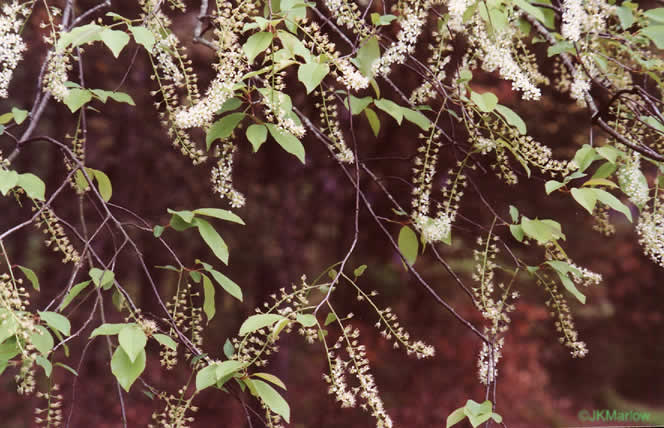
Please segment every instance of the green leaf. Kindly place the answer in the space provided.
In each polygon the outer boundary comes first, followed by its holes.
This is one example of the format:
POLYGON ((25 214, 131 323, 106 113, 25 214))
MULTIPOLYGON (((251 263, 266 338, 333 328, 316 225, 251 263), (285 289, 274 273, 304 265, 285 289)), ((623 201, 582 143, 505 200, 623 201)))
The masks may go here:
POLYGON ((296 321, 301 324, 305 327, 312 327, 316 325, 317 323, 316 318, 314 315, 310 314, 299 314, 299 312, 296 316, 296 321))
POLYGON ((169 336, 164 334, 157 333, 152 335, 152 336, 157 342, 166 347, 172 350, 176 350, 177 348, 177 342, 174 340, 169 336))
POLYGON ((155 238, 160 238, 163 233, 165 229, 163 226, 159 225, 155 225, 153 229, 153 234, 155 238))
POLYGON ((380 129, 380 120, 377 115, 372 109, 368 107, 364 109, 364 112, 368 120, 373 133, 375 137, 377 137, 379 133, 380 129))
POLYGON ((246 43, 242 47, 243 50, 247 57, 250 65, 252 64, 256 56, 267 49, 270 45, 273 39, 273 33, 269 32, 258 32, 249 37, 246 43))
POLYGON ((513 126, 518 130, 521 135, 525 135, 527 133, 527 129, 526 124, 518 114, 511 109, 502 105, 498 104, 494 107, 500 115, 507 121, 507 123, 513 126))
POLYGON ((122 347, 117 347, 113 355, 111 361, 111 370, 114 375, 124 390, 128 392, 132 385, 144 370, 146 366, 146 354, 144 349, 141 349, 137 356, 134 360, 130 359, 122 347))
POLYGON ((14 107, 13 107, 11 111, 15 123, 18 125, 22 124, 27 117, 28 115, 28 111, 14 107))
POLYGON ((575 49, 573 44, 566 40, 564 40, 552 45, 547 48, 547 55, 549 58, 553 56, 558 55, 562 53, 575 53, 575 49))
POLYGON ((143 45, 149 53, 152 52, 154 45, 156 41, 154 36, 151 31, 146 28, 142 26, 130 26, 129 28, 137 44, 143 45))
POLYGON ((231 136, 234 130, 241 121, 245 117, 244 113, 239 112, 237 113, 232 113, 223 117, 212 125, 208 131, 206 137, 206 146, 209 151, 211 143, 217 139, 225 139, 231 136))
POLYGON ((581 172, 585 171, 596 158, 597 160, 597 155, 594 148, 586 144, 578 150, 575 155, 574 160, 578 167, 578 171, 581 172))
POLYGON ((664 8, 654 8, 646 11, 644 13, 645 16, 654 22, 661 24, 664 24, 664 8))
POLYGON ((115 277, 114 271, 107 270, 103 271, 97 268, 93 268, 89 270, 89 275, 96 287, 101 287, 105 290, 110 289, 113 284, 115 277))
POLYGON ((76 88, 72 88, 74 89, 70 89, 67 95, 63 100, 63 102, 70 110, 73 113, 80 109, 84 105, 92 100, 92 94, 89 90, 76 88))
POLYGON ((8 170, 4 170, 0 169, 0 191, 4 197, 9 191, 17 185, 19 177, 19 175, 16 171, 8 170))
POLYGON ((509 213, 511 218, 514 223, 518 223, 517 222, 519 218, 519 212, 517 208, 515 206, 511 205, 509 207, 509 213))
POLYGON ((307 49, 299 38, 283 30, 278 30, 278 36, 282 44, 293 56, 295 55, 299 56, 307 62, 310 62, 312 58, 311 52, 307 49))
POLYGON ((547 195, 564 186, 566 184, 555 180, 550 180, 545 183, 545 190, 547 195))
POLYGON ((119 332, 118 336, 119 344, 126 353, 132 363, 134 363, 140 352, 144 350, 147 343, 147 338, 144 331, 136 324, 128 324, 119 332))
POLYGON ((266 327, 272 326, 272 325, 281 320, 286 319, 282 315, 274 314, 257 314, 249 317, 244 321, 240 328, 239 333, 240 336, 244 336, 248 334, 266 327))
POLYGON ((201 279, 201 273, 197 271, 189 271, 189 275, 194 282, 199 283, 201 279))
POLYGON ((88 175, 92 175, 96 181, 98 187, 99 193, 104 201, 108 202, 112 195, 112 187, 111 182, 108 176, 102 171, 90 168, 86 168, 88 175))
POLYGON ((516 240, 522 243, 525 236, 524 237, 524 232, 522 226, 517 224, 513 224, 509 226, 510 230, 511 233, 516 240))
POLYGON ((596 196, 599 201, 607 205, 611 208, 624 214, 631 223, 633 221, 631 212, 629 208, 613 195, 605 190, 599 189, 592 189, 596 196))
POLYGON ((471 90, 471 100, 476 104, 480 111, 487 113, 494 110, 498 104, 498 99, 496 95, 491 92, 487 92, 480 94, 471 90))
POLYGON ((597 179, 606 178, 613 174, 616 171, 617 167, 616 165, 610 162, 606 162, 600 166, 593 175, 592 177, 593 179, 597 179))
POLYGON ((128 43, 130 38, 125 32, 106 28, 100 33, 101 40, 112 52, 116 59, 119 55, 119 54, 128 43))
POLYGON ((232 343, 229 339, 226 339, 226 340, 223 347, 223 351, 225 356, 230 359, 233 355, 236 352, 232 343))
POLYGON ((105 323, 94 329, 90 335, 89 339, 102 335, 115 335, 119 334, 122 329, 131 324, 123 323, 105 323))
POLYGON ((464 411, 465 407, 462 407, 455 410, 447 417, 446 424, 446 428, 449 428, 466 418, 466 415, 464 411))
POLYGON ((194 212, 186 210, 178 211, 167 209, 167 212, 180 218, 185 222, 187 223, 191 223, 193 221, 195 214, 194 212))
POLYGON ((71 373, 76 376, 78 376, 78 372, 71 367, 65 364, 58 362, 57 362, 53 365, 58 366, 59 366, 63 368, 71 373))
POLYGON ((232 296, 240 301, 243 301, 243 296, 241 288, 233 281, 229 278, 223 274, 213 269, 208 270, 215 280, 222 288, 232 296))
POLYGON ((197 227, 200 235, 204 241, 213 252, 224 264, 228 264, 229 253, 227 245, 211 224, 205 220, 199 218, 195 218, 194 223, 197 227))
POLYGON ((40 325, 36 325, 34 331, 29 334, 29 340, 32 344, 42 355, 46 355, 50 352, 54 345, 54 341, 52 336, 48 330, 44 327, 40 325))
POLYGON ((285 390, 287 390, 287 388, 283 381, 282 381, 277 377, 276 376, 269 373, 259 372, 257 373, 253 373, 252 376, 255 377, 259 377, 268 381, 280 387, 285 390))
POLYGON ((403 116, 407 120, 415 124, 423 130, 426 131, 431 127, 431 122, 428 117, 421 113, 417 111, 408 108, 402 107, 403 116))
POLYGON ((400 251, 408 263, 409 265, 413 265, 417 258, 418 253, 419 243, 418 239, 415 233, 411 228, 407 226, 403 226, 400 231, 398 238, 398 246, 400 251))
POLYGON ((270 123, 266 124, 266 125, 271 135, 284 150, 294 155, 304 164, 305 162, 305 150, 302 144, 295 136, 288 132, 282 130, 275 125, 270 123))
POLYGON ((403 119, 404 114, 401 106, 388 99, 379 99, 374 101, 374 105, 394 118, 400 126, 403 119))
POLYGON ((222 379, 227 376, 236 372, 243 368, 245 364, 239 361, 235 360, 224 361, 216 364, 216 368, 215 372, 217 381, 222 379))
POLYGON ((74 298, 78 296, 79 293, 89 285, 91 281, 87 280, 77 284, 73 286, 63 300, 59 308, 60 311, 62 311, 72 302, 74 298))
POLYGON ((623 152, 611 146, 604 146, 596 148, 596 151, 599 155, 608 160, 612 163, 615 163, 618 157, 624 155, 623 152))
POLYGON ((122 92, 110 92, 108 95, 110 98, 117 102, 125 103, 130 105, 135 106, 135 103, 130 95, 127 94, 122 92))
POLYGON ((336 315, 334 313, 330 312, 326 317, 324 324, 324 326, 327 326, 333 322, 337 319, 336 315))
POLYGON ((561 230, 560 224, 551 220, 542 220, 536 219, 532 220, 522 215, 521 224, 522 228, 525 235, 537 241, 541 245, 551 241, 559 240, 561 237, 564 241, 565 237, 561 230))
POLYGON ((396 20, 397 18, 396 16, 389 14, 385 15, 381 15, 377 13, 372 13, 371 16, 370 14, 372 23, 376 26, 383 26, 390 25, 392 21, 396 20))
MULTIPOLYGON (((586 300, 586 296, 581 293, 576 287, 572 280, 567 275, 569 271, 575 270, 568 263, 560 261, 547 261, 546 263, 554 269, 558 275, 564 287, 582 303, 585 304, 586 300)), ((576 274, 579 275, 582 274, 577 270, 576 274)))
POLYGON ((38 291, 40 290, 40 286, 38 278, 34 271, 32 269, 22 266, 19 265, 18 268, 22 271, 25 276, 31 283, 34 289, 38 291))
POLYGON ((655 45, 659 49, 664 49, 664 25, 650 25, 650 26, 643 28, 640 32, 650 39, 655 45))
POLYGON ((283 417, 286 422, 290 423, 290 407, 284 398, 270 385, 260 380, 252 380, 257 394, 260 398, 271 411, 283 417))
POLYGON ((329 72, 330 70, 328 65, 315 62, 311 62, 300 65, 298 69, 298 80, 304 84, 308 94, 318 87, 318 86, 329 72))
POLYGON ((59 331, 68 337, 70 335, 71 327, 70 321, 64 316, 58 313, 54 312, 47 311, 45 312, 38 312, 41 319, 46 322, 48 326, 54 329, 59 331))
POLYGON ((30 173, 19 174, 18 178, 17 185, 22 188, 31 199, 41 200, 45 200, 45 184, 40 178, 35 175, 30 173))
POLYGON ((573 188, 571 191, 572 197, 592 215, 597 199, 594 190, 595 189, 585 188, 573 188))
POLYGON ((351 60, 351 61, 365 77, 371 79, 373 76, 373 72, 372 67, 375 61, 377 61, 380 57, 380 49, 378 41, 375 36, 372 36, 364 42, 358 51, 356 57, 351 60))
POLYGON ((224 209, 214 208, 200 208, 193 211, 194 214, 202 215, 219 219, 243 225, 245 225, 244 221, 238 216, 232 212, 224 209))
POLYGON ((363 264, 355 269, 354 271, 354 275, 356 278, 362 276, 366 269, 367 269, 367 265, 365 264, 363 264))
POLYGON ((619 19, 622 29, 625 30, 632 26, 635 20, 632 11, 630 7, 624 6, 615 7, 615 12, 619 19))
POLYGON ((204 301, 203 308, 209 323, 214 316, 216 312, 215 299, 215 290, 214 286, 211 281, 207 275, 201 274, 203 279, 204 293, 204 301))
POLYGON ((247 138, 252 145, 254 153, 258 151, 262 144, 264 144, 267 138, 268 131, 265 125, 259 124, 252 124, 247 128, 246 133, 247 138))
POLYGON ((9 112, 1 115, 0 116, 0 124, 3 125, 4 125, 10 122, 13 118, 13 114, 10 112, 9 112))
POLYGON ((213 363, 209 365, 198 371, 196 378, 196 390, 199 391, 203 390, 217 383, 216 371, 217 365, 213 363))
POLYGON ((583 183, 582 185, 583 187, 590 186, 588 187, 599 186, 605 186, 613 188, 618 188, 617 184, 616 184, 612 181, 608 180, 604 178, 591 178, 583 183))
POLYGON ((531 5, 527 0, 514 0, 514 3, 521 9, 531 15, 538 20, 544 24, 548 26, 546 18, 544 14, 541 9, 531 5))
POLYGON ((100 34, 104 29, 104 27, 94 24, 88 24, 81 26, 77 26, 70 31, 65 33, 61 33, 56 45, 56 51, 61 52, 68 46, 76 47, 88 43, 101 40, 100 34))
POLYGON ((42 367, 44 370, 46 376, 49 378, 52 372, 52 365, 50 361, 44 357, 38 354, 35 358, 35 363, 42 367))
MULTIPOLYGON (((352 115, 358 115, 373 101, 373 97, 369 97, 357 98, 350 94, 349 100, 350 98, 350 110, 352 115)), ((345 105, 348 109, 348 101, 347 99, 345 105)))

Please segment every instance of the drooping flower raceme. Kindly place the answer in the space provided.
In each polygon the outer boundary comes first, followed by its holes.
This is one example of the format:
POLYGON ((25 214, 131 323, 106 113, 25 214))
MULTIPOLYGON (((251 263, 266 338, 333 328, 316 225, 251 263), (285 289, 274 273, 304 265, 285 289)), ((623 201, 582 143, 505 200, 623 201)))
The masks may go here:
POLYGON ((639 236, 639 242, 643 247, 645 254, 662 267, 664 267, 664 199, 660 198, 658 207, 654 208, 652 211, 648 210, 643 210, 636 229, 639 236))
POLYGON ((385 52, 382 57, 375 62, 372 66, 374 73, 386 76, 390 73, 391 66, 395 64, 400 64, 404 62, 407 55, 413 52, 419 35, 425 22, 425 12, 421 9, 415 9, 407 8, 405 12, 405 17, 401 23, 401 30, 397 36, 397 41, 392 44, 385 52))
POLYGON ((582 33, 587 16, 583 6, 583 0, 565 0, 563 3, 563 13, 562 36, 573 42, 578 42, 582 33))
POLYGON ((15 69, 22 58, 22 53, 26 50, 26 46, 19 34, 20 29, 23 23, 23 17, 27 15, 29 11, 26 7, 16 1, 2 6, 2 12, 0 15, 0 98, 7 98, 8 94, 7 90, 15 69))
POLYGON ((217 65, 217 75, 210 85, 206 94, 201 100, 190 108, 179 111, 176 116, 176 122, 177 126, 184 129, 196 127, 204 127, 211 123, 215 113, 221 108, 225 101, 232 97, 234 92, 233 88, 240 79, 245 70, 243 63, 243 54, 238 45, 234 45, 234 49, 228 50, 222 54, 217 65))

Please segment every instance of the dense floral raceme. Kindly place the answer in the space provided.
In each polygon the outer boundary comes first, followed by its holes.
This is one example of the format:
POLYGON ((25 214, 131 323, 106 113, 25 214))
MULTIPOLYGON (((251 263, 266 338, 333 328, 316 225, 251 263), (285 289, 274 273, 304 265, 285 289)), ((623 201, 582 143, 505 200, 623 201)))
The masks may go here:
POLYGON ((24 16, 28 15, 29 11, 28 7, 15 0, 11 2, 3 4, 0 13, 0 98, 8 98, 8 92, 7 91, 15 69, 22 58, 22 54, 27 48, 20 35, 20 30, 24 21, 24 16))

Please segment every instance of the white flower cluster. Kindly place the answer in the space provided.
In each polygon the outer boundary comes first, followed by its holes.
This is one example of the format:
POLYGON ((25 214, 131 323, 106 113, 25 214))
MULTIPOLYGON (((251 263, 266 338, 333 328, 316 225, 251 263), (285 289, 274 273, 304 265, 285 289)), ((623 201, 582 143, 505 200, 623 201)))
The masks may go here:
POLYGON ((579 106, 584 107, 586 106, 585 96, 588 91, 590 91, 591 86, 590 84, 590 80, 582 68, 578 67, 575 71, 572 83, 570 87, 570 96, 576 101, 579 106))
POLYGON ((459 32, 463 30, 463 16, 471 2, 472 1, 466 0, 450 0, 448 3, 448 10, 450 17, 448 24, 451 30, 459 32))
MULTIPOLYGON (((541 91, 533 82, 534 79, 529 75, 527 71, 521 68, 519 64, 513 57, 511 35, 507 30, 502 32, 496 32, 495 36, 493 40, 489 37, 484 27, 485 23, 480 23, 481 31, 478 27, 477 33, 479 44, 484 53, 482 67, 485 71, 490 72, 497 70, 504 79, 511 80, 513 89, 521 91, 523 100, 538 100, 541 96, 541 91)), ((475 21, 476 25, 480 22, 475 21)))
POLYGON ((478 137, 474 143, 474 147, 479 150, 482 155, 486 155, 487 154, 496 148, 496 144, 494 140, 488 138, 482 137, 478 137))
POLYGON ((22 58, 22 53, 26 50, 26 46, 19 34, 23 21, 23 17, 28 15, 29 11, 27 7, 20 5, 16 0, 11 3, 4 4, 0 16, 0 98, 7 98, 8 94, 7 90, 15 69, 22 58))
POLYGON ((497 364, 502 356, 501 350, 504 344, 504 338, 501 337, 494 343, 492 347, 483 341, 483 345, 478 357, 478 376, 481 383, 487 385, 495 381, 498 374, 497 364), (491 352, 491 348, 493 348, 493 355, 491 352))
POLYGON ((356 406, 356 398, 352 391, 348 389, 345 375, 349 362, 344 362, 341 358, 337 357, 335 358, 331 365, 331 371, 329 376, 326 374, 323 375, 324 380, 330 384, 328 392, 336 397, 336 400, 341 403, 341 408, 351 408, 356 406))
POLYGON ((362 73, 352 65, 348 59, 343 58, 341 59, 335 59, 333 62, 340 74, 337 78, 338 81, 349 89, 356 91, 366 88, 369 84, 369 79, 362 75, 362 73))
POLYGON ((573 280, 576 284, 585 286, 598 285, 602 282, 602 275, 597 273, 593 272, 586 268, 577 266, 570 262, 568 262, 571 266, 575 268, 580 272, 580 276, 575 274, 573 270, 571 271, 573 280))
POLYGON ((573 42, 578 42, 583 31, 587 20, 587 15, 583 5, 583 0, 565 0, 563 3, 563 13, 562 36, 573 42))
MULTIPOLYGON (((170 81, 177 87, 183 86, 184 80, 184 75, 174 61, 174 58, 171 52, 177 51, 178 40, 176 36, 171 33, 167 37, 163 37, 157 40, 153 48, 152 53, 156 60, 157 66, 161 71, 162 79, 170 81)), ((159 30, 156 34, 162 34, 159 30)))
POLYGON ((664 267, 664 199, 660 199, 660 204, 651 211, 647 210, 643 210, 636 229, 639 236, 639 242, 643 247, 645 253, 649 258, 662 267, 664 267))
POLYGON ((46 71, 44 78, 44 92, 50 92, 55 99, 61 102, 66 98, 69 93, 69 89, 65 85, 68 79, 68 72, 71 68, 70 59, 70 55, 66 52, 61 52, 59 53, 54 50, 49 53, 46 71))
POLYGON ((297 122, 293 119, 294 115, 292 111, 286 111, 280 103, 280 96, 263 96, 263 105, 266 110, 266 119, 271 122, 274 121, 278 128, 292 134, 301 139, 306 133, 306 128, 301 123, 297 122))
POLYGON ((211 170, 211 179, 213 186, 213 191, 218 194, 221 199, 228 198, 230 202, 231 207, 236 208, 242 208, 245 204, 245 198, 243 194, 234 189, 232 182, 233 158, 233 154, 236 148, 231 142, 226 142, 223 146, 217 165, 211 170))
POLYGON ((206 94, 199 102, 187 109, 180 110, 176 115, 176 125, 180 128, 184 129, 196 127, 206 127, 211 123, 215 114, 229 98, 233 96, 233 88, 240 79, 244 72, 245 68, 243 64, 243 54, 240 50, 238 45, 235 45, 235 49, 228 50, 221 55, 217 67, 217 75, 210 85, 206 94))
POLYGON ((366 38, 371 32, 359 13, 357 4, 352 0, 325 0, 325 5, 329 10, 339 26, 343 26, 357 34, 362 38, 366 38))
POLYGON ((422 9, 415 9, 407 8, 404 13, 405 17, 401 22, 401 31, 397 34, 397 39, 372 66, 372 68, 375 74, 386 76, 390 73, 392 65, 404 63, 407 55, 413 52, 419 35, 425 22, 425 15, 422 9))
POLYGON ((427 243, 434 243, 443 241, 449 237, 451 230, 451 220, 445 212, 439 211, 437 217, 433 218, 421 215, 417 217, 415 224, 416 228, 420 230, 423 240, 427 243))
POLYGON ((634 152, 627 162, 618 169, 617 174, 620 187, 629 198, 631 202, 638 206, 643 206, 649 201, 649 190, 646 178, 641 171, 640 164, 640 156, 638 152, 634 152))

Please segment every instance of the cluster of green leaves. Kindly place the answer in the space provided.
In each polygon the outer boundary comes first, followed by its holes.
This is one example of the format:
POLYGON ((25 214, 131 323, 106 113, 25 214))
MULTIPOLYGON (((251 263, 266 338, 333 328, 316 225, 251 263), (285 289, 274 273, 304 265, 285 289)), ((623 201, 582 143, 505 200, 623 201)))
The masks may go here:
POLYGON ((453 411, 448 417, 446 423, 446 428, 450 428, 463 420, 467 418, 473 427, 476 427, 486 422, 490 419, 499 424, 502 423, 502 416, 494 412, 493 411, 493 404, 489 399, 480 404, 471 399, 469 399, 464 406, 453 411))
MULTIPOLYGON (((147 344, 148 338, 144 329, 136 323, 107 323, 101 325, 93 330, 89 338, 91 339, 97 336, 117 336, 119 345, 114 352, 111 361, 111 370, 121 386, 128 392, 132 385, 145 369, 146 365, 146 353, 145 349, 147 344)), ((177 344, 170 336, 159 333, 149 335, 160 344, 174 350, 177 348, 177 344)))

